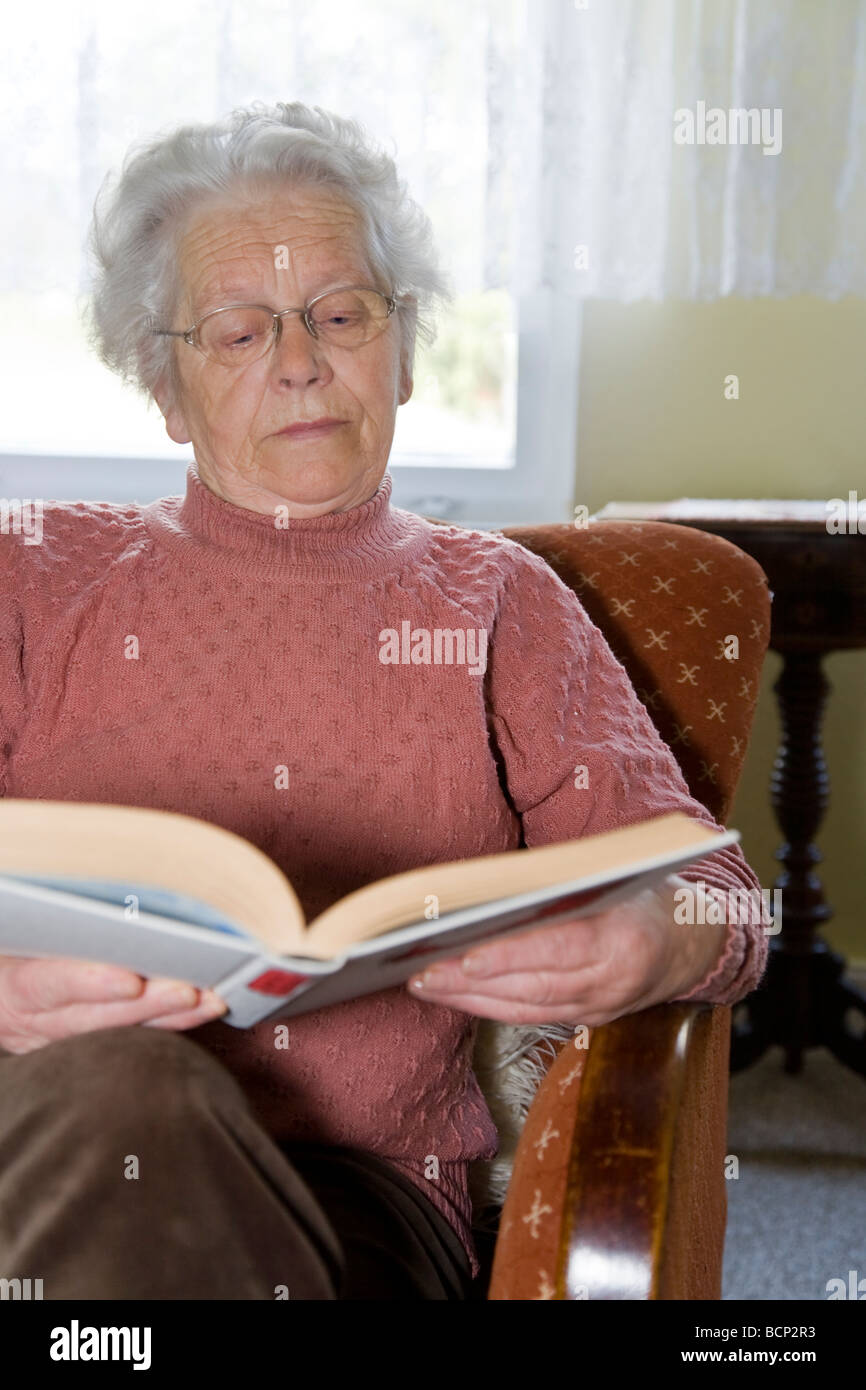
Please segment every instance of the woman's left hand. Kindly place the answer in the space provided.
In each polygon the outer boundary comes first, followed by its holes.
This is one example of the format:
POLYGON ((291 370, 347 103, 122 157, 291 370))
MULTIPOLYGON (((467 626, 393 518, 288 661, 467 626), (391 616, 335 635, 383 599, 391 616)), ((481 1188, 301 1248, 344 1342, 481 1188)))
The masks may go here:
POLYGON ((554 926, 543 926, 471 948, 463 957, 439 961, 424 974, 411 977, 409 985, 416 997, 506 1023, 557 1023, 599 1026, 614 1019, 688 994, 705 976, 721 956, 727 932, 726 924, 682 925, 675 920, 675 891, 684 887, 699 891, 698 887, 672 874, 658 887, 650 889, 607 911, 554 926))

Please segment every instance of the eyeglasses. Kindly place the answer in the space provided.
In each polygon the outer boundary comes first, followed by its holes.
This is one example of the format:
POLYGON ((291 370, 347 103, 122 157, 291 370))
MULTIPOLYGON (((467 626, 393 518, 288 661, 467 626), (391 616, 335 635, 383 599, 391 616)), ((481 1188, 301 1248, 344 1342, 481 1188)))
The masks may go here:
POLYGON ((290 314, 300 314, 311 337, 336 346, 352 349, 362 346, 380 334, 399 305, 397 297, 365 287, 345 287, 316 296, 303 307, 275 312, 262 305, 231 305, 209 312, 186 331, 152 330, 155 335, 180 337, 188 344, 196 348, 209 360, 223 366, 243 366, 262 358, 280 338, 283 316, 290 314))

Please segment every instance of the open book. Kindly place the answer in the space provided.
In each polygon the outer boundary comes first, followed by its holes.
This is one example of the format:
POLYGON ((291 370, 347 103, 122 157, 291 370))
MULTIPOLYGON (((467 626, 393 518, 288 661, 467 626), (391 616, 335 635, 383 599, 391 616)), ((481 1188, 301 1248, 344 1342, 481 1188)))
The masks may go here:
POLYGON ((123 965, 144 976, 167 976, 214 989, 229 1006, 223 1021, 244 1028, 272 1015, 283 1018, 398 985, 436 960, 458 954, 479 941, 596 912, 661 880, 676 869, 739 840, 736 830, 714 832, 678 812, 592 837, 418 868, 382 879, 345 896, 308 924, 289 880, 263 852, 233 832, 189 816, 158 810, 77 802, 0 798, 0 955, 75 957, 123 965))

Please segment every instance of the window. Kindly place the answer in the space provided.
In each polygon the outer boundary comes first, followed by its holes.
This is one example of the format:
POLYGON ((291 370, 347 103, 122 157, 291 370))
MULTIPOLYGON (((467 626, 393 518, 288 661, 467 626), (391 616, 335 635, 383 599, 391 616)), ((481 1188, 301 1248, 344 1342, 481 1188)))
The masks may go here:
POLYGON ((130 144, 184 121, 212 119, 251 101, 299 100, 357 118, 393 153, 413 195, 431 216, 441 259, 456 297, 440 318, 437 342, 417 355, 414 398, 399 410, 390 466, 396 504, 474 525, 500 526, 523 520, 566 519, 570 512, 574 470, 579 301, 520 287, 514 270, 527 234, 521 203, 535 187, 525 154, 532 139, 531 114, 541 99, 538 60, 548 8, 523 0, 439 0, 435 8, 421 0, 329 0, 325 3, 149 0, 115 7, 112 0, 85 0, 76 8, 55 0, 48 10, 21 10, 9 17, 0 69, 5 102, 0 158, 15 215, 6 219, 0 275, 0 311, 14 331, 0 337, 0 362, 7 402, 0 422, 0 492, 7 496, 93 497, 143 500, 181 490, 191 449, 169 441, 156 405, 148 405, 103 368, 85 342, 79 312, 87 288, 83 248, 95 196, 106 171, 117 168, 130 144))

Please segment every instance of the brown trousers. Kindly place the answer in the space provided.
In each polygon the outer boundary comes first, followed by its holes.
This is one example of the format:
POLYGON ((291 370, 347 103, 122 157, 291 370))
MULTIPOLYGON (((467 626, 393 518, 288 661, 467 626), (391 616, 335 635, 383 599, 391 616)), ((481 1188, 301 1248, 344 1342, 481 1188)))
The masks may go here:
POLYGON ((380 1300, 477 1298, 466 1253, 449 1223, 414 1185, 382 1159, 361 1151, 306 1145, 279 1146, 259 1125, 237 1081, 207 1050, 181 1033, 136 1026, 85 1033, 19 1056, 0 1050, 0 1279, 42 1279, 43 1299, 229 1299, 380 1300))

